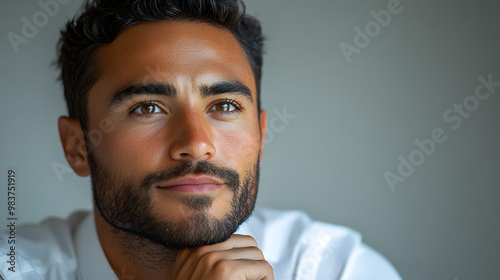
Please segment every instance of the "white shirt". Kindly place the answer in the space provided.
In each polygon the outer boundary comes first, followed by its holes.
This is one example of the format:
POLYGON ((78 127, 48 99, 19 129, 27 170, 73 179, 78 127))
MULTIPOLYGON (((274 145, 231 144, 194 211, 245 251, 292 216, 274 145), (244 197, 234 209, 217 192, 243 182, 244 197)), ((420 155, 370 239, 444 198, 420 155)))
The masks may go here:
MULTIPOLYGON (((362 242, 360 234, 354 230, 344 227, 311 220, 307 215, 299 211, 281 211, 266 209, 256 209, 248 221, 241 225, 236 233, 250 235, 255 238, 266 259, 272 266, 276 280, 334 280, 363 280, 370 279, 395 280, 401 278, 393 267, 385 258, 362 242)), ((65 220, 51 218, 38 225, 23 225, 16 229, 15 258, 15 273, 7 269, 14 263, 8 264, 11 244, 7 244, 8 233, 2 233, 0 243, 0 276, 6 280, 118 280, 107 259, 98 240, 93 213, 78 211, 65 220)), ((127 274, 126 267, 119 272, 123 279, 132 280, 136 277, 127 274)))

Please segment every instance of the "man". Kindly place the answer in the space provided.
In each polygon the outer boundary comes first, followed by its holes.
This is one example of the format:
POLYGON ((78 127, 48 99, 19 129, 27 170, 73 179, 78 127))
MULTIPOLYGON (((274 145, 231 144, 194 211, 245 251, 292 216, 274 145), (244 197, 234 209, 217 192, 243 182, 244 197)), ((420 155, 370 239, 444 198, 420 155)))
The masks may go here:
POLYGON ((267 125, 266 111, 259 109, 263 41, 259 23, 244 13, 238 1, 192 0, 96 0, 86 4, 83 14, 66 25, 59 46, 59 63, 69 115, 58 120, 60 137, 68 163, 79 176, 91 176, 95 210, 91 213, 76 213, 65 221, 52 219, 36 226, 26 226, 17 232, 17 268, 10 270, 9 252, 2 247, 0 257, 2 272, 8 279, 304 279, 399 279, 397 273, 384 258, 361 242, 359 234, 349 229, 312 221, 302 213, 265 210, 253 211, 257 192, 259 167, 267 125))

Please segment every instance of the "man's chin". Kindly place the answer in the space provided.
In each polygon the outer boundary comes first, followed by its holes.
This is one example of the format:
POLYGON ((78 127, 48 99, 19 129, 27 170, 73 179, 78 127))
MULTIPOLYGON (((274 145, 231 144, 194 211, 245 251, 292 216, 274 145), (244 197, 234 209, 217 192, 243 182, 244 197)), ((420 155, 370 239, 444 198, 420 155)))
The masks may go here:
POLYGON ((217 244, 225 241, 230 238, 239 227, 239 223, 227 215, 222 219, 215 218, 204 210, 190 210, 191 214, 177 218, 181 221, 175 222, 168 220, 157 221, 153 231, 146 232, 142 231, 136 233, 140 236, 162 245, 170 249, 192 248, 207 245, 217 244))
POLYGON ((190 196, 186 196, 181 199, 182 207, 183 211, 190 211, 201 212, 199 211, 207 212, 212 206, 214 199, 212 196, 204 195, 192 195, 190 196))

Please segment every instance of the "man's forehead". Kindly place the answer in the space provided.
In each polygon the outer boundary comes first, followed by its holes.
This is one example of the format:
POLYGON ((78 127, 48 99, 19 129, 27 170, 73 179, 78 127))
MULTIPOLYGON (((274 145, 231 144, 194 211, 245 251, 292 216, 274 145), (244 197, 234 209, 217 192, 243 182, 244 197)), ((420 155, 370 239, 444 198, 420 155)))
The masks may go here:
POLYGON ((122 83, 120 87, 126 86, 126 83, 143 83, 147 80, 157 82, 166 80, 171 83, 188 79, 207 80, 207 77, 222 77, 232 80, 239 80, 246 84, 254 93, 255 89, 253 73, 245 52, 233 35, 227 30, 205 23, 186 21, 166 21, 141 23, 123 32, 111 43, 101 48, 96 55, 99 75, 98 81, 109 80, 122 83))
POLYGON ((158 22, 149 22, 141 23, 128 29, 123 32, 111 43, 101 48, 98 53, 98 58, 102 63, 111 62, 121 62, 125 64, 130 61, 137 63, 139 59, 144 62, 160 62, 160 60, 170 60, 171 63, 176 63, 182 65, 187 65, 205 60, 210 60, 231 65, 237 65, 246 64, 250 68, 249 62, 243 49, 235 38, 228 30, 211 25, 213 24, 187 21, 178 21, 167 20, 158 22), (127 58, 122 56, 127 54, 127 58))
POLYGON ((129 51, 142 50, 145 46, 156 47, 158 52, 164 51, 177 52, 205 52, 209 53, 214 48, 221 48, 232 53, 243 49, 235 48, 238 44, 233 35, 226 29, 217 27, 211 24, 191 21, 182 21, 166 20, 157 22, 146 22, 140 23, 122 32, 110 45, 126 47, 129 51))

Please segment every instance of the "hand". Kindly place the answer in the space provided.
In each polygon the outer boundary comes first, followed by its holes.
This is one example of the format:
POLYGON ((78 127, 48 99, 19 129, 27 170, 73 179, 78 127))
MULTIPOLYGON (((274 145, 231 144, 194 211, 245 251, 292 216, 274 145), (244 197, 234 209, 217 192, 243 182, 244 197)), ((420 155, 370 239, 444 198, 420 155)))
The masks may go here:
POLYGON ((272 268, 264 258, 263 254, 257 246, 256 241, 250 236, 239 235, 235 234, 226 241, 218 244, 189 249, 183 249, 179 251, 174 267, 173 280, 198 280, 202 279, 207 280, 274 280, 272 268))

